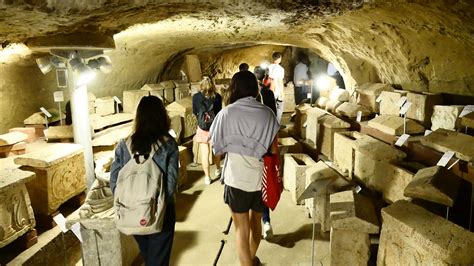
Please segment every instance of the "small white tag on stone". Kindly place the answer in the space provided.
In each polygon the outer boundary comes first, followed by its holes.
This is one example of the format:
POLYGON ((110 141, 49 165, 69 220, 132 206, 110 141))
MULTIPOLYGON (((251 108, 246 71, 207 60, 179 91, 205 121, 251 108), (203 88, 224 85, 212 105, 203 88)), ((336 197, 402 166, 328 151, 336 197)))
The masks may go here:
POLYGON ((291 114, 291 118, 292 117, 296 116, 296 112, 294 112, 291 114))
POLYGON ((306 121, 303 125, 303 128, 306 128, 307 127, 307 123, 306 121))
POLYGON ((168 133, 174 138, 176 139, 177 136, 175 131, 172 129, 170 129, 168 133))
POLYGON ((408 134, 403 134, 403 135, 399 137, 395 144, 395 145, 400 147, 404 145, 404 144, 408 139, 411 136, 408 134))
POLYGON ((356 193, 359 193, 362 189, 358 184, 355 188, 356 193))
POLYGON ((80 223, 78 222, 74 224, 71 227, 72 232, 74 233, 81 243, 83 242, 80 230, 80 223))
POLYGON ((398 106, 401 107, 404 105, 407 100, 407 97, 406 96, 402 96, 399 100, 398 102, 398 106))
POLYGON ((379 95, 376 100, 377 103, 380 103, 382 100, 382 95, 379 95))
POLYGON ((402 107, 401 106, 400 113, 401 115, 405 115, 409 108, 411 107, 412 103, 407 101, 402 107))
POLYGON ((63 102, 64 100, 64 96, 63 91, 56 91, 53 93, 54 101, 55 102, 63 102))
POLYGON ((460 117, 464 117, 464 116, 473 112, 474 112, 474 105, 468 105, 464 107, 460 115, 458 116, 460 117))
POLYGON ((121 104, 122 103, 120 99, 116 96, 113 96, 114 101, 119 104, 121 104))
POLYGON ((433 132, 430 130, 425 130, 424 135, 425 136, 427 136, 431 134, 433 132))
POLYGON ((437 165, 440 166, 445 167, 447 164, 451 159, 454 155, 454 152, 452 151, 447 151, 447 153, 446 151, 438 162, 437 165))
POLYGON ((40 107, 41 112, 46 116, 49 118, 53 116, 48 112, 49 111, 44 108, 45 107, 40 107))
POLYGON ((66 220, 64 216, 60 213, 59 214, 53 217, 54 222, 57 224, 63 233, 67 232, 69 230, 66 227, 66 220))
POLYGON ((357 114, 356 122, 357 120, 357 122, 361 122, 362 116, 362 111, 358 111, 357 114))
POLYGON ((460 161, 460 159, 458 159, 446 169, 450 170, 448 169, 450 169, 460 161))

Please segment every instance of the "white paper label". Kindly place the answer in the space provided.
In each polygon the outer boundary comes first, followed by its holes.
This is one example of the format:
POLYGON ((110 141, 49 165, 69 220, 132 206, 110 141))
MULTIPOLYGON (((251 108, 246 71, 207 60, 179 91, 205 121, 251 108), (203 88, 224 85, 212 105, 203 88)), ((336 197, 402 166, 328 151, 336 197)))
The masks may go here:
POLYGON ((64 96, 63 91, 56 91, 53 93, 54 101, 55 102, 63 102, 64 100, 64 96))
POLYGON ((361 122, 362 116, 362 111, 358 111, 357 114, 356 122, 357 120, 357 122, 361 122))
POLYGON ((358 184, 355 188, 356 193, 359 193, 362 189, 358 184))
POLYGON ((382 100, 382 95, 379 95, 376 100, 377 103, 380 103, 382 100))
POLYGON ((170 129, 168 133, 174 138, 176 138, 177 137, 176 132, 172 129, 170 129))
POLYGON ((450 170, 448 169, 450 169, 461 160, 459 159, 458 159, 446 169, 450 170))
POLYGON ((407 134, 403 134, 403 135, 399 137, 395 144, 395 145, 400 147, 404 145, 404 144, 408 139, 411 136, 407 134))
POLYGON ((401 115, 405 115, 409 108, 411 107, 412 103, 407 101, 402 107, 401 106, 400 113, 401 115))
POLYGON ((312 93, 310 92, 307 93, 307 98, 310 99, 311 99, 312 95, 312 93))
POLYGON ((71 227, 72 232, 74 233, 81 243, 82 243, 82 238, 80 230, 80 223, 78 222, 74 224, 71 227))
POLYGON ((57 224, 63 233, 67 232, 69 230, 66 227, 66 220, 64 216, 61 213, 53 217, 54 222, 57 224))
POLYGON ((464 117, 464 116, 473 112, 474 112, 474 105, 469 105, 465 106, 463 110, 459 116, 460 117, 464 117))
POLYGON ((122 104, 121 100, 116 96, 113 96, 114 101, 119 104, 122 104))
POLYGON ((454 152, 452 151, 447 151, 447 153, 446 151, 438 162, 437 165, 440 166, 445 167, 449 161, 454 155, 454 152))
POLYGON ((424 135, 425 136, 427 136, 431 134, 433 132, 430 130, 425 130, 424 135))
POLYGON ((407 100, 407 97, 406 96, 402 96, 399 100, 398 102, 398 106, 401 107, 404 105, 407 100))
POLYGON ((291 118, 292 117, 296 116, 296 112, 294 112, 291 114, 291 118))
POLYGON ((43 107, 40 108, 40 109, 42 113, 48 117, 49 118, 53 116, 43 107))
POLYGON ((303 125, 303 128, 306 128, 307 127, 307 123, 306 121, 303 125))

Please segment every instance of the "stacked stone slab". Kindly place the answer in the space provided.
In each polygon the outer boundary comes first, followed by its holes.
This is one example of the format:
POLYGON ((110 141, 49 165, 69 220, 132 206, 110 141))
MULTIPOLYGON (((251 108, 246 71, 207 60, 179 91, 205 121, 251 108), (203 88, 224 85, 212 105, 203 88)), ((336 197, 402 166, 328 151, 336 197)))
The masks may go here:
POLYGON ((474 128, 474 112, 472 112, 466 115, 461 118, 461 125, 466 127, 473 128, 474 128))
POLYGON ((382 215, 383 223, 381 233, 377 259, 377 265, 470 265, 474 264, 474 253, 472 248, 474 245, 474 234, 463 228, 412 203, 402 200, 382 209, 382 215))
POLYGON ((48 142, 61 141, 61 140, 65 141, 69 141, 73 139, 74 138, 73 131, 73 127, 69 125, 65 125, 67 126, 52 126, 47 129, 43 130, 46 138, 48 142))
POLYGON ((115 113, 115 102, 113 98, 109 96, 107 97, 105 97, 97 98, 94 103, 95 107, 95 113, 101 116, 105 116, 110 115, 115 113))
POLYGON ((360 113, 361 111, 361 117, 366 117, 372 114, 372 112, 366 107, 362 105, 357 104, 348 102, 343 102, 335 111, 336 113, 350 118, 356 118, 359 111, 360 113))
POLYGON ((407 101, 412 103, 412 106, 408 110, 406 114, 407 118, 412 119, 418 122, 428 128, 430 128, 431 124, 431 119, 435 105, 438 105, 442 103, 441 95, 437 94, 425 93, 419 93, 407 92, 407 101))
POLYGON ((338 132, 334 134, 334 152, 333 150, 334 158, 333 162, 335 166, 348 180, 352 179, 354 168, 354 163, 355 153, 354 144, 355 140, 362 137, 362 134, 356 131, 352 131, 348 132, 338 132))
POLYGON ((329 100, 328 98, 324 97, 319 97, 316 101, 316 106, 322 109, 325 109, 329 100))
POLYGON ((116 227, 113 219, 80 219, 82 243, 82 260, 85 265, 98 265, 98 261, 102 265, 132 265, 139 253, 138 245, 132 236, 127 236, 120 233, 116 227))
POLYGON ((329 194, 342 190, 350 185, 349 183, 340 177, 338 173, 323 162, 319 160, 317 163, 306 170, 306 187, 310 186, 314 181, 316 184, 316 190, 313 198, 305 200, 305 205, 311 218, 316 214, 315 221, 321 225, 321 232, 327 232, 330 230, 329 201, 329 194))
POLYGON ((304 191, 306 187, 306 170, 310 167, 316 164, 316 163, 312 158, 305 154, 299 153, 301 154, 284 154, 284 165, 283 178, 284 188, 290 191, 292 200, 296 204, 303 204, 305 201, 298 201, 299 198, 304 191))
POLYGON ((116 113, 118 114, 114 114, 106 116, 100 116, 96 114, 89 115, 89 119, 92 130, 97 131, 95 130, 100 130, 104 128, 123 123, 128 122, 134 119, 134 114, 132 113, 116 113))
POLYGON ((102 131, 94 135, 92 142, 94 152, 109 150, 114 150, 119 141, 126 138, 130 135, 132 131, 132 127, 133 127, 131 123, 127 123, 122 125, 116 126, 102 131))
POLYGON ((294 127, 295 137, 305 139, 306 137, 306 128, 305 130, 307 117, 306 112, 312 107, 308 104, 301 104, 296 107, 296 111, 294 127))
POLYGON ((169 104, 166 108, 170 117, 176 115, 180 115, 183 119, 183 126, 182 124, 183 132, 183 138, 189 137, 195 134, 197 126, 197 120, 195 116, 192 112, 192 97, 187 97, 169 104))
POLYGON ((459 116, 464 108, 464 106, 457 105, 449 106, 439 105, 435 105, 434 108, 433 114, 431 118, 431 122, 432 124, 431 128, 433 131, 439 128, 450 130, 454 130, 461 127, 461 120, 459 116))
POLYGON ((331 265, 367 265, 370 257, 370 243, 369 234, 377 234, 380 229, 377 217, 372 203, 370 199, 366 197, 349 190, 332 194, 330 196, 330 204, 331 234, 330 238, 331 260, 331 265))
POLYGON ((127 91, 123 91, 123 109, 124 113, 135 113, 138 105, 139 103, 142 98, 149 95, 149 91, 141 90, 131 90, 127 91))
POLYGON ((401 117, 392 115, 380 115, 368 121, 368 126, 369 126, 390 135, 399 136, 404 134, 404 133, 412 135, 413 134, 419 134, 424 132, 425 128, 421 125, 414 121, 410 119, 405 119, 401 117), (406 120, 405 133, 404 130, 404 124, 406 120))
POLYGON ((289 82, 286 87, 285 85, 284 92, 284 112, 294 112, 296 106, 295 101, 294 86, 292 82, 289 82))
POLYGON ((380 114, 385 114, 389 115, 398 116, 400 111, 400 106, 399 102, 402 97, 406 97, 407 93, 408 92, 400 91, 382 91, 380 95, 381 99, 380 104, 380 114))
POLYGON ((26 233, 30 230, 34 229, 36 223, 29 195, 26 188, 25 184, 35 178, 35 173, 28 171, 22 171, 18 169, 2 169, 0 172, 0 211, 2 219, 0 219, 0 241, 0 249, 26 233))
POLYGON ((433 132, 427 136, 425 136, 421 139, 421 143, 426 146, 443 153, 449 151, 454 151, 457 158, 470 162, 474 162, 474 137, 465 134, 444 129, 440 128, 433 132))
MULTIPOLYGON (((45 129, 46 121, 45 115, 41 112, 36 112, 24 120, 24 124, 26 128, 27 127, 35 128, 35 131, 36 137, 43 137, 44 135, 43 129, 44 130, 45 129)), ((58 110, 53 108, 49 108, 51 109, 47 109, 51 116, 50 118, 47 118, 47 123, 50 125, 56 122, 59 122, 60 118, 60 114, 58 110)), ((61 117, 64 119, 66 117, 64 113, 63 112, 61 117)))
POLYGON ((337 108, 343 104, 344 102, 348 102, 350 98, 350 94, 347 90, 338 88, 333 88, 335 89, 332 89, 328 100, 325 105, 325 110, 331 112, 335 112, 337 108))
POLYGON ((392 91, 394 90, 392 86, 388 84, 378 83, 366 83, 357 88, 358 95, 356 103, 364 106, 368 108, 371 112, 375 113, 379 113, 379 105, 376 101, 377 99, 383 91, 392 91))
POLYGON ((323 110, 318 108, 312 108, 307 110, 306 115, 307 115, 306 128, 306 138, 308 142, 315 148, 317 147, 323 155, 327 156, 330 160, 334 160, 334 133, 348 131, 350 127, 350 124, 323 110))
POLYGON ((29 194, 34 200, 32 204, 35 214, 40 214, 49 215, 55 212, 61 204, 73 197, 85 191, 86 187, 86 182, 83 149, 81 145, 75 144, 58 143, 36 151, 18 157, 14 159, 15 164, 21 165, 20 169, 36 173, 36 178, 26 184, 29 194))
POLYGON ((414 177, 413 181, 408 184, 404 191, 404 195, 408 197, 421 199, 451 207, 452 207, 458 192, 461 181, 461 179, 443 167, 437 166, 430 167, 419 170, 414 177))

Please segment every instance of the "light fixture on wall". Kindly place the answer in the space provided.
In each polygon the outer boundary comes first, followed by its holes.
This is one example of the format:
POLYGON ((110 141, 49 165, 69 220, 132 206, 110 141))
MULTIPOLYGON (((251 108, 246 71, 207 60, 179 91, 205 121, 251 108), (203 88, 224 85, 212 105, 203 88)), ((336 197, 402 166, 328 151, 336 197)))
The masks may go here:
POLYGON ((319 90, 325 90, 329 88, 331 81, 332 78, 330 76, 326 75, 321 75, 316 78, 316 85, 319 90))
POLYGON ((51 57, 49 56, 45 57, 38 58, 37 57, 36 62, 40 70, 43 74, 46 74, 50 72, 54 67, 52 63, 51 62, 51 57))
POLYGON ((110 58, 107 56, 103 55, 95 59, 92 59, 87 62, 87 66, 91 67, 90 68, 99 70, 104 73, 110 73, 112 70, 112 64, 110 58))
POLYGON ((91 81, 95 78, 96 74, 90 67, 83 63, 81 59, 77 57, 73 57, 69 62, 71 68, 76 75, 76 77, 75 81, 77 86, 81 86, 85 85, 91 81))

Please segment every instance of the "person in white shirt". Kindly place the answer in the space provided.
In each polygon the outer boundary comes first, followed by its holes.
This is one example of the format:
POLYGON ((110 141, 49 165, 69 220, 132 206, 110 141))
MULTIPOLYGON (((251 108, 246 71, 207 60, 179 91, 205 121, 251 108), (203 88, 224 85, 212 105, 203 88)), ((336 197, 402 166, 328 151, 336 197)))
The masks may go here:
POLYGON ((268 67, 269 73, 269 78, 271 79, 271 83, 270 88, 273 92, 275 97, 277 113, 276 114, 278 122, 281 123, 282 113, 283 115, 284 87, 283 81, 284 77, 284 68, 280 64, 282 59, 282 55, 279 51, 272 54, 272 60, 273 58, 272 64, 268 67))
POLYGON ((295 87, 295 104, 297 105, 307 99, 309 78, 308 73, 309 60, 306 54, 302 53, 298 53, 298 63, 294 69, 294 75, 293 80, 295 87))

